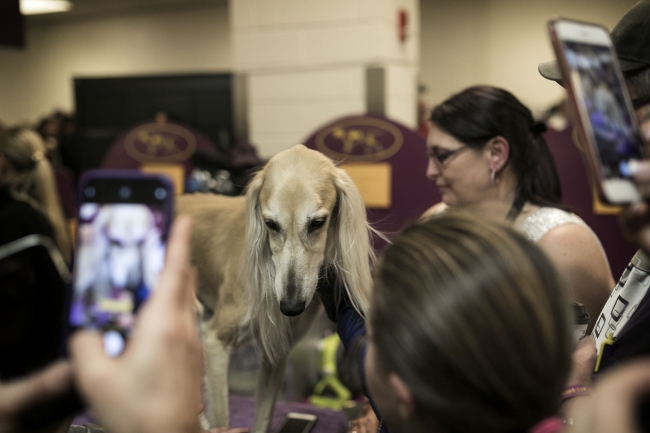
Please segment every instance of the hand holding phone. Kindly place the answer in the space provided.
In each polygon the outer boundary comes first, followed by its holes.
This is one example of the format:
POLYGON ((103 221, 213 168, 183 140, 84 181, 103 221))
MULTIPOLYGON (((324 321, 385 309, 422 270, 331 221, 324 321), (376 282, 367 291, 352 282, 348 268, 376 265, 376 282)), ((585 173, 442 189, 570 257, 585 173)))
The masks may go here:
POLYGON ((609 204, 622 204, 637 201, 642 197, 631 178, 630 161, 647 158, 648 154, 625 84, 615 51, 608 31, 603 26, 562 19, 549 22, 552 44, 558 59, 564 84, 568 91, 572 109, 577 122, 580 138, 587 148, 585 152, 594 183, 601 199, 609 204))
POLYGON ((102 337, 96 333, 82 330, 72 335, 70 341, 70 351, 76 385, 102 426, 112 433, 157 433, 164 432, 195 433, 199 431, 200 396, 203 361, 200 341, 194 311, 195 301, 196 275, 190 264, 190 245, 191 225, 189 217, 184 216, 177 218, 169 237, 168 252, 163 272, 149 301, 142 307, 134 332, 123 354, 116 358, 110 358, 104 353, 102 337))
POLYGON ((106 352, 114 357, 121 353, 134 325, 136 313, 154 288, 164 263, 165 248, 173 207, 173 190, 170 182, 162 176, 146 175, 136 172, 95 171, 88 174, 81 180, 79 217, 73 299, 71 305, 70 320, 71 326, 102 331, 106 352))

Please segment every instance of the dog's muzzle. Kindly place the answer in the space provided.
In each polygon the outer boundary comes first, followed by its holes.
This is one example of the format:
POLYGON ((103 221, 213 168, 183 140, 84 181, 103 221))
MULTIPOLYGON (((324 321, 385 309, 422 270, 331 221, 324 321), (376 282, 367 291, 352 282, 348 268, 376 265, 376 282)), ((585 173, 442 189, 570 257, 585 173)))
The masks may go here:
POLYGON ((282 300, 280 303, 280 309, 283 314, 287 316, 296 316, 304 312, 306 303, 305 301, 299 302, 293 302, 282 300))

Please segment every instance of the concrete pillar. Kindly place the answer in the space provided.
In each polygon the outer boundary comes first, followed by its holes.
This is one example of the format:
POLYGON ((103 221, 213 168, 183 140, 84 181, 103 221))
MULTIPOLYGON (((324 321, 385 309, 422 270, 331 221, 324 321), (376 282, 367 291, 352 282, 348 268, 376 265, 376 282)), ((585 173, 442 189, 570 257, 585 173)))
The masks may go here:
POLYGON ((235 72, 246 76, 247 127, 250 141, 258 145, 262 156, 268 157, 297 143, 318 127, 340 116, 365 113, 369 107, 374 111, 383 109, 386 116, 412 127, 416 127, 417 77, 419 62, 419 0, 230 0, 230 17, 233 63, 235 72), (383 70, 383 90, 368 85, 368 69, 383 70), (398 33, 401 10, 406 17, 406 38, 401 42, 398 33))

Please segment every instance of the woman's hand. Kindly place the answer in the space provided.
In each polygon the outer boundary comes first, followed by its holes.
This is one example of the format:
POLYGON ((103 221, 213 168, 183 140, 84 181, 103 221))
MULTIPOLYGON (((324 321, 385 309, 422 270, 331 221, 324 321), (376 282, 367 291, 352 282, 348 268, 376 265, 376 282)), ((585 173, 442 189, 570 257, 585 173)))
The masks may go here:
POLYGON ((348 429, 348 433, 374 433, 378 432, 379 428, 379 421, 377 417, 372 409, 369 404, 366 405, 364 416, 358 419, 352 421, 350 429, 348 429))
POLYGON ((71 337, 70 346, 75 381, 81 393, 103 426, 112 433, 199 433, 197 409, 200 405, 200 386, 202 378, 202 355, 194 311, 194 302, 196 278, 195 273, 189 262, 191 225, 190 218, 179 217, 173 227, 169 238, 165 268, 160 276, 158 285, 150 299, 143 307, 138 317, 135 330, 123 354, 117 358, 109 358, 104 353, 101 335, 87 331, 80 332, 71 337))
POLYGON ((642 431, 638 425, 638 403, 640 398, 650 394, 650 361, 646 360, 631 363, 610 372, 600 379, 591 395, 577 399, 569 414, 568 421, 569 426, 568 433, 630 433, 642 431))
POLYGON ((0 433, 16 433, 20 431, 19 420, 20 416, 33 405, 60 397, 71 389, 72 381, 71 369, 68 363, 60 361, 26 377, 8 382, 0 383, 0 433))
POLYGON ((588 335, 578 342, 572 356, 572 367, 567 386, 582 385, 590 387, 592 383, 592 378, 597 356, 597 349, 593 335, 588 335))
MULTIPOLYGON (((570 374, 566 383, 566 387, 582 385, 591 388, 593 373, 597 357, 597 349, 593 335, 589 335, 579 341, 572 355, 572 366, 570 374)), ((584 396, 578 396, 561 402, 560 407, 560 413, 565 414, 570 411, 576 401, 584 398, 584 396)))

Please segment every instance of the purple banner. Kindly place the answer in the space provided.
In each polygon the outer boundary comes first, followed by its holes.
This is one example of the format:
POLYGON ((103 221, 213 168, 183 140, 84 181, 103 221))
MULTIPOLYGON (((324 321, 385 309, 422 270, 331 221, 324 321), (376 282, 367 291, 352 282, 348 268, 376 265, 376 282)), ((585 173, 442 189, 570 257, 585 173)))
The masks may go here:
POLYGON ((102 164, 102 168, 129 169, 137 169, 144 163, 157 163, 180 164, 185 167, 186 175, 190 174, 193 168, 190 159, 195 150, 214 151, 215 146, 208 137, 189 126, 177 123, 159 123, 153 122, 138 125, 126 132, 115 141, 107 153, 102 164))
MULTIPOLYGON (((398 123, 381 116, 372 115, 341 118, 323 127, 304 141, 305 146, 320 151, 334 160, 343 163, 375 163, 380 162, 390 164, 392 173, 391 186, 391 206, 387 209, 368 209, 368 217, 373 226, 392 238, 406 225, 416 220, 431 206, 440 201, 440 196, 433 182, 426 178, 427 157, 425 140, 414 131, 398 123)), ((376 247, 380 249, 384 246, 383 241, 376 241, 376 247)))

